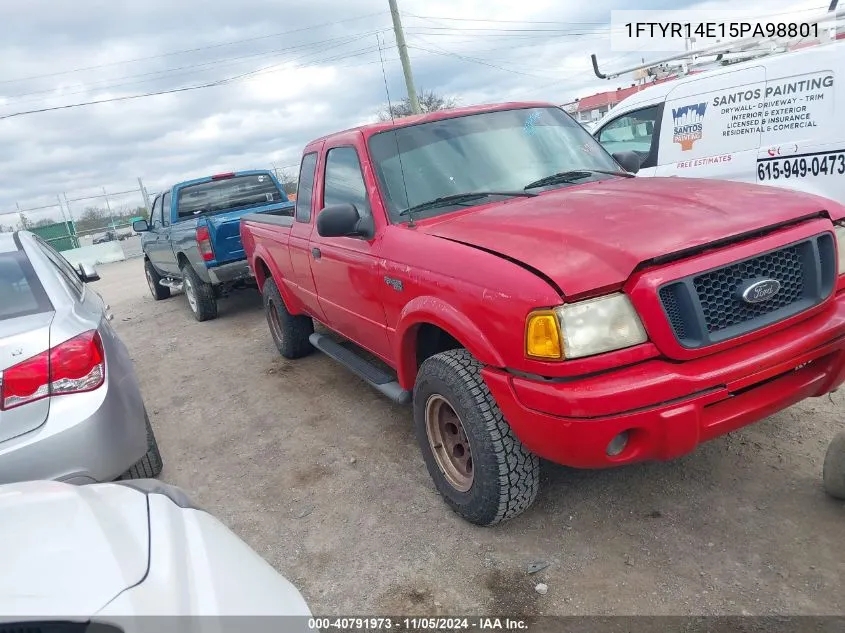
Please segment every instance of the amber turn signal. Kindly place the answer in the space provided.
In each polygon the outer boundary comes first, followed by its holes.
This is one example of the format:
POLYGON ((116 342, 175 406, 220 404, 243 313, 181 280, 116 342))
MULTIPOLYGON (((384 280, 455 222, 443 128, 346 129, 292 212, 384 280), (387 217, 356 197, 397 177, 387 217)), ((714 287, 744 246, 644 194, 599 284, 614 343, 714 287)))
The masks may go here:
POLYGON ((526 355, 532 358, 550 360, 558 360, 563 358, 560 329, 558 318, 555 312, 550 310, 544 310, 530 313, 526 323, 526 341, 525 345, 526 355))

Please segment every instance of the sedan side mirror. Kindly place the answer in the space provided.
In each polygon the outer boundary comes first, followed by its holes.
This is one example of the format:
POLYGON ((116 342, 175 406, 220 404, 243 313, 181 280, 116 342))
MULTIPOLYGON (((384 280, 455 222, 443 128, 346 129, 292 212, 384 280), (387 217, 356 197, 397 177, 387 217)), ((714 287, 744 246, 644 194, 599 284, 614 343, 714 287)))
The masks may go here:
POLYGON ((317 232, 322 237, 366 237, 370 233, 366 221, 362 219, 355 205, 348 203, 331 205, 321 210, 317 217, 317 232))
POLYGON ((79 263, 77 269, 80 280, 85 283, 99 281, 100 277, 94 267, 85 263, 79 263))
POLYGON ((636 174, 639 170, 641 165, 641 159, 637 153, 632 151, 623 151, 612 154, 612 156, 621 167, 626 171, 632 174, 636 174))
POLYGON ((132 223, 132 230, 139 233, 149 231, 150 229, 148 222, 145 220, 137 220, 132 223))

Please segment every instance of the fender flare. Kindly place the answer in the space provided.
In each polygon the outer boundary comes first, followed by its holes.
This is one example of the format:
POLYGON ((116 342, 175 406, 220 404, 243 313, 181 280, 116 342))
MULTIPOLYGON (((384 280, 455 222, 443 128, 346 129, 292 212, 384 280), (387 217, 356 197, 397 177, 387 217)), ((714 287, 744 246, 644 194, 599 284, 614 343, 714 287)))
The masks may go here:
POLYGON ((302 312, 302 305, 290 289, 285 281, 285 277, 266 248, 258 243, 249 261, 250 266, 253 272, 256 276, 260 291, 263 291, 264 279, 259 280, 257 262, 260 260, 269 270, 271 276, 275 281, 286 307, 291 314, 298 314, 302 312))
POLYGON ((504 362, 487 337, 473 321, 449 303, 436 297, 428 296, 420 296, 407 303, 400 314, 395 333, 398 382, 405 389, 413 389, 417 371, 415 346, 418 326, 428 324, 438 327, 452 336, 482 364, 503 368, 504 362))

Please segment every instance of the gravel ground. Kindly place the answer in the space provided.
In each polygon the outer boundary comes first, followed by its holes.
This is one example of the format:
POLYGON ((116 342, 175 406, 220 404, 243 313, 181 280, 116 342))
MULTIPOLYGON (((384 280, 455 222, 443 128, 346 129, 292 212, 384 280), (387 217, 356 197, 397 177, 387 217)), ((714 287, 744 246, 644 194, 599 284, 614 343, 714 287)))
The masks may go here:
POLYGON ((543 463, 542 487, 536 504, 521 517, 494 528, 479 528, 459 520, 438 497, 416 446, 409 409, 392 404, 320 353, 297 361, 282 360, 273 346, 256 291, 245 291, 221 301, 219 319, 204 324, 194 321, 182 296, 154 303, 145 285, 141 259, 101 266, 98 290, 112 306, 115 327, 131 350, 165 461, 162 479, 183 487, 299 587, 316 614, 500 614, 505 615, 582 614, 845 614, 845 506, 822 493, 820 471, 826 445, 843 423, 843 393, 804 402, 761 423, 706 444, 689 456, 675 461, 603 471, 578 471, 543 463), (527 567, 538 560, 550 566, 530 576, 527 567), (534 591, 538 582, 549 586, 545 596, 534 591))

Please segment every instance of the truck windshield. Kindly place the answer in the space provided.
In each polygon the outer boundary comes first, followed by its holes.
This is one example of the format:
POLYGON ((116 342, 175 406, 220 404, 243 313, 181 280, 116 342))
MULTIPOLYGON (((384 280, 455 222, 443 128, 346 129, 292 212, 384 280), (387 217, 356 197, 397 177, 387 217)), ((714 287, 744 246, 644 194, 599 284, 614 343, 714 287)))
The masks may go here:
POLYGON ((273 179, 267 174, 252 174, 227 178, 183 187, 178 191, 178 218, 186 218, 202 214, 206 215, 248 207, 279 202, 287 199, 281 192, 273 179))
POLYGON ((0 321, 25 316, 51 311, 52 306, 23 250, 0 253, 0 321))
MULTIPOLYGON (((614 177, 601 171, 618 172, 620 167, 586 130, 557 107, 494 111, 447 119, 390 130, 373 135, 368 142, 382 194, 393 222, 409 219, 400 215, 403 210, 443 197, 482 191, 522 191, 525 186, 552 175, 572 171, 590 171, 584 178, 553 182, 548 186, 563 186, 614 177)), ((474 200, 428 208, 415 217, 430 217, 474 204, 487 204, 492 198, 479 196, 474 200)))

